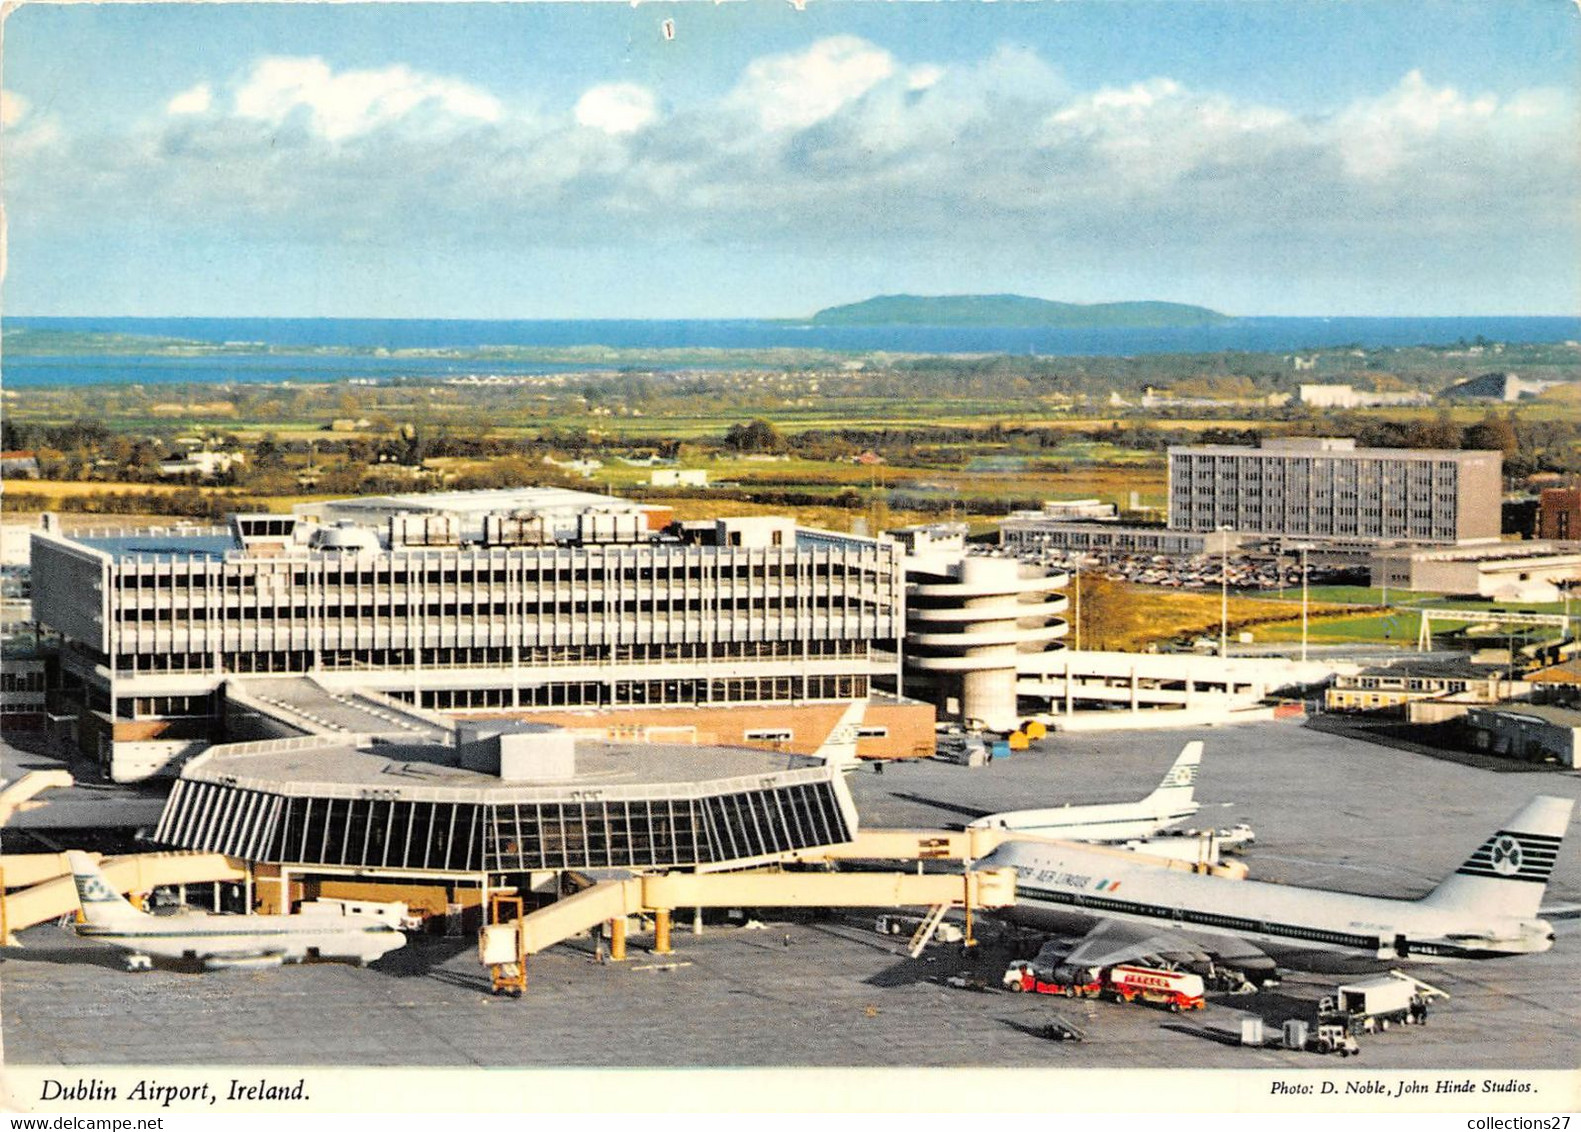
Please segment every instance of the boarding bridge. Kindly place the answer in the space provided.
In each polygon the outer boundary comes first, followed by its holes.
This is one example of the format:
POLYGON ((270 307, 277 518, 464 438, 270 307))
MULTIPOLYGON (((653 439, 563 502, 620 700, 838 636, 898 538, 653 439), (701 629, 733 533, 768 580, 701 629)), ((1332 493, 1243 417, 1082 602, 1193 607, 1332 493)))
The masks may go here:
POLYGON ((960 907, 968 910, 1005 907, 1015 903, 1015 870, 1006 868, 948 874, 791 872, 767 870, 707 874, 685 873, 657 874, 605 881, 532 913, 514 923, 487 925, 480 938, 480 957, 486 966, 514 963, 601 924, 611 924, 611 957, 624 958, 626 917, 651 914, 655 922, 654 953, 669 954, 672 916, 675 908, 760 907, 960 907))
MULTIPOLYGON (((1068 842, 1001 827, 975 827, 959 830, 868 829, 860 831, 850 843, 786 853, 785 861, 812 863, 847 861, 914 861, 920 864, 929 860, 959 862, 964 866, 982 858, 1007 841, 1027 841, 1061 845, 1068 842)), ((1146 848, 1137 850, 1087 843, 1080 844, 1085 853, 1114 856, 1132 866, 1145 866, 1216 875, 1239 880, 1246 876, 1245 866, 1238 862, 1211 864, 1191 859, 1149 854, 1146 848)))
MULTIPOLYGON (((0 864, 0 885, 17 891, 0 891, 0 940, 7 946, 15 945, 14 932, 73 913, 79 908, 78 896, 65 853, 57 854, 7 855, 0 864)), ((218 882, 244 882, 248 872, 219 853, 150 853, 102 859, 99 866, 106 882, 119 893, 145 893, 159 887, 218 882)))

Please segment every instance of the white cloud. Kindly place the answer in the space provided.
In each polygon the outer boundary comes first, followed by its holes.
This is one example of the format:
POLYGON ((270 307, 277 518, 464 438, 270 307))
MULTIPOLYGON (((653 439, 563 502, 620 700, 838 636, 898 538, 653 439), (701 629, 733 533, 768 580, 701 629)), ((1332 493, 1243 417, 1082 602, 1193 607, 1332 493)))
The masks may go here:
POLYGON ((598 85, 590 89, 579 99, 574 109, 574 117, 579 124, 612 135, 624 135, 634 133, 653 122, 658 116, 656 100, 652 92, 643 87, 628 83, 598 85))
POLYGON ((174 115, 205 114, 212 106, 212 91, 208 83, 200 83, 178 94, 170 99, 166 106, 167 113, 174 115))
POLYGON ((767 130, 804 129, 832 115, 896 73, 898 64, 889 53, 855 36, 837 36, 818 41, 804 52, 764 57, 750 63, 730 98, 736 105, 752 108, 760 125, 767 130))
POLYGON ((945 72, 943 67, 930 64, 924 64, 910 69, 905 77, 907 89, 913 91, 919 91, 931 88, 944 76, 945 72))
POLYGON ((454 119, 494 122, 501 117, 501 105, 494 96, 465 82, 418 73, 401 64, 377 70, 333 71, 321 58, 271 57, 259 61, 235 94, 234 109, 239 116, 278 125, 298 109, 305 109, 315 132, 331 141, 344 140, 402 120, 421 108, 433 108, 454 119))
POLYGON ((1181 93, 1181 86, 1174 81, 1166 78, 1156 78, 1149 81, 1137 83, 1126 89, 1105 88, 1093 95, 1090 100, 1091 107, 1098 110, 1142 111, 1181 93))
POLYGON ((1469 97, 1451 86, 1433 87, 1418 70, 1413 70, 1392 90, 1379 97, 1357 101, 1335 117, 1336 139, 1348 174, 1369 182, 1387 178, 1447 145, 1486 154, 1489 148, 1524 147, 1534 124, 1540 129, 1563 112, 1562 101, 1551 96, 1552 92, 1527 91, 1504 103, 1492 95, 1469 97))
MULTIPOLYGON (((412 231, 413 217, 456 246, 731 246, 763 252, 848 247, 856 254, 1089 261, 1109 253, 1186 260, 1222 256, 1223 269, 1322 259, 1339 241, 1396 263, 1429 261, 1433 241, 1490 253, 1524 239, 1559 248, 1576 232, 1575 98, 1563 91, 1532 89, 1490 95, 1434 85, 1415 72, 1336 112, 1298 114, 1259 99, 1191 87, 1170 76, 1076 90, 1037 53, 1013 44, 949 66, 909 65, 866 40, 844 35, 746 64, 732 90, 710 101, 662 105, 657 90, 619 80, 589 86, 567 110, 528 118, 478 86, 401 67, 340 71, 320 58, 269 57, 211 93, 207 112, 158 116, 109 145, 88 136, 16 165, 31 216, 166 218, 173 230, 246 231, 306 242, 390 241, 412 231), (450 130, 436 145, 435 125, 490 128, 450 130)), ((8 160, 36 128, 37 110, 6 137, 8 160)), ((200 102, 193 88, 169 99, 170 111, 200 102)))
POLYGON ((0 126, 10 128, 19 125, 27 116, 31 108, 30 100, 19 94, 8 90, 0 90, 0 126))
POLYGON ((63 137, 57 116, 49 112, 37 110, 30 99, 14 91, 0 89, 0 126, 5 132, 5 155, 12 184, 25 177, 30 157, 47 152, 53 153, 59 150, 63 137), (18 168, 11 169, 13 162, 18 168))

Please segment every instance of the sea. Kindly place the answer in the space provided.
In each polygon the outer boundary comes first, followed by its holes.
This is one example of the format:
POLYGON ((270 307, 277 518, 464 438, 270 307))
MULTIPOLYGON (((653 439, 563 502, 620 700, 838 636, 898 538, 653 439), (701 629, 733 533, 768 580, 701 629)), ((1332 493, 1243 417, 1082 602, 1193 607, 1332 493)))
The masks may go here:
MULTIPOLYGON (((1478 341, 1537 344, 1581 340, 1581 318, 1488 316, 1439 318, 1243 317, 1215 326, 1143 329, 1070 329, 902 326, 849 327, 766 320, 446 320, 6 317, 4 329, 33 328, 180 339, 213 344, 257 344, 259 351, 233 350, 221 355, 185 357, 130 353, 0 357, 0 379, 8 388, 113 384, 323 383, 339 380, 505 376, 580 372, 614 367, 589 360, 563 363, 458 357, 390 357, 377 352, 419 349, 464 351, 491 346, 738 350, 800 348, 859 354, 881 353, 946 355, 1111 356, 1237 352, 1297 353, 1324 347, 1451 346, 1478 341), (353 353, 314 352, 339 348, 353 353)), ((708 361, 676 368, 707 369, 708 361)))

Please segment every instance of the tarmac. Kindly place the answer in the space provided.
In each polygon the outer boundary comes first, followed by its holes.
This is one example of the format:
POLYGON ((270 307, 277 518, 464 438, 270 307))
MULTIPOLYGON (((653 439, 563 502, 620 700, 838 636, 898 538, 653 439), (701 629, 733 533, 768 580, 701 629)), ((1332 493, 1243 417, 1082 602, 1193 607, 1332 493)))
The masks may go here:
MULTIPOLYGON (((1211 995, 1208 1010, 1178 1017, 1152 1008, 958 989, 945 978, 967 970, 994 988, 1010 959, 1030 955, 1037 942, 1002 937, 985 921, 982 946, 934 945, 917 961, 904 955, 904 939, 876 934, 872 915, 853 912, 826 919, 770 919, 759 929, 710 923, 695 937, 679 914, 673 955, 649 955, 639 935, 625 964, 599 963, 589 940, 569 941, 529 961, 529 992, 520 1000, 491 997, 472 939, 417 938, 368 969, 336 964, 200 974, 164 969, 129 975, 118 954, 51 924, 29 929, 0 966, 5 1061, 21 1066, 201 1066, 656 1067, 885 1066, 1338 1069, 1340 1061, 1302 1052, 1236 1046, 1214 1036, 1271 1005, 1262 997, 1211 995), (1086 1041, 1054 1043, 1040 1033, 1055 1013, 1083 1029, 1086 1041)), ((1280 722, 1178 733, 1057 735, 981 769, 930 761, 855 771, 852 782, 864 825, 916 827, 963 823, 979 812, 1057 803, 1132 800, 1152 790, 1187 738, 1207 740, 1198 789, 1200 825, 1252 824, 1258 841, 1244 856, 1256 878, 1397 897, 1420 896, 1535 793, 1581 798, 1581 774, 1512 766, 1493 771, 1280 722)), ((1363 1038, 1363 1069, 1569 1069, 1581 1065, 1581 920, 1581 839, 1571 836, 1564 846, 1544 905, 1561 911, 1551 952, 1512 959, 1410 967, 1411 972, 1451 994, 1425 1025, 1363 1038)), ((1281 991, 1319 993, 1343 976, 1292 977, 1281 991)))

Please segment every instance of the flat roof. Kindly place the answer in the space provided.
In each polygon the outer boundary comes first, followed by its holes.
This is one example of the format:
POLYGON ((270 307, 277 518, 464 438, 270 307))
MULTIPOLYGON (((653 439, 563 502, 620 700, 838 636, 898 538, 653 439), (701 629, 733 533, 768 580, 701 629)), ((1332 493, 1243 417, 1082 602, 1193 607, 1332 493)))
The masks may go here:
POLYGON ((89 534, 77 536, 67 536, 68 540, 107 554, 118 561, 137 558, 170 559, 185 557, 199 557, 219 561, 237 548, 230 535, 207 532, 182 533, 178 532, 148 531, 109 535, 89 534))
POLYGON ((1474 667, 1470 657, 1452 660, 1418 660, 1410 659, 1392 660, 1362 668, 1359 673, 1351 674, 1351 678, 1384 676, 1400 678, 1429 678, 1474 679, 1502 678, 1504 674, 1504 664, 1481 667, 1474 667))
POLYGON ((1503 453, 1496 450, 1436 450, 1430 449, 1335 447, 1280 445, 1257 447, 1239 445, 1173 445, 1168 447, 1168 454, 1256 456, 1275 456, 1283 458, 1378 459, 1440 460, 1466 461, 1496 457, 1502 460, 1503 453))
POLYGON ((617 743, 581 738, 575 740, 575 776, 563 779, 503 781, 495 775, 464 769, 458 749, 430 743, 395 743, 358 746, 356 741, 329 736, 308 737, 216 746, 183 767, 181 778, 190 781, 222 781, 227 785, 297 796, 344 795, 349 791, 362 798, 370 789, 416 799, 433 798, 438 789, 446 801, 569 800, 572 793, 597 789, 606 797, 670 796, 694 793, 705 784, 747 777, 757 786, 778 785, 764 780, 788 772, 814 770, 834 773, 823 759, 751 748, 647 743, 617 743))
POLYGON ((651 509, 650 505, 633 502, 619 497, 552 486, 532 486, 515 488, 429 493, 412 493, 331 500, 303 506, 339 511, 358 510, 381 512, 392 510, 465 515, 485 515, 521 509, 560 508, 572 507, 582 509, 596 508, 635 511, 651 509))

